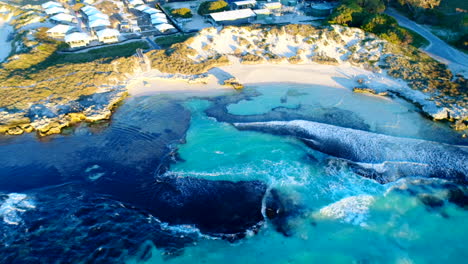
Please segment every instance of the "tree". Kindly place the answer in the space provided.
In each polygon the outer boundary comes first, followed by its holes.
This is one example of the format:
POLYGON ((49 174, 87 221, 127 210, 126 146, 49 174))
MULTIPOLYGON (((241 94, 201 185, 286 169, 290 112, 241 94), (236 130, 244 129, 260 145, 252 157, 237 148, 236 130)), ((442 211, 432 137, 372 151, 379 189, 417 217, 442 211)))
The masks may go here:
POLYGON ((201 15, 205 15, 216 12, 220 12, 229 10, 229 6, 228 3, 222 0, 217 0, 219 1, 212 1, 202 2, 199 7, 198 12, 201 15))
POLYGON ((188 8, 179 8, 171 11, 171 14, 175 17, 187 18, 191 18, 193 16, 190 9, 188 8))

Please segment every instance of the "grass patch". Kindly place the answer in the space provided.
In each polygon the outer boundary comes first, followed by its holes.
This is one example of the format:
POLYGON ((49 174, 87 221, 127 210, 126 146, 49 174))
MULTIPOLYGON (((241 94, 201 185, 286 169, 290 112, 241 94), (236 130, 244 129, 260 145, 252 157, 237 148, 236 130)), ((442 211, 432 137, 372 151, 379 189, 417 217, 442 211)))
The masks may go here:
POLYGON ((174 44, 177 43, 183 42, 192 37, 196 35, 196 33, 191 33, 189 34, 182 34, 166 36, 158 37, 154 39, 155 44, 156 43, 163 48, 168 48, 174 44))

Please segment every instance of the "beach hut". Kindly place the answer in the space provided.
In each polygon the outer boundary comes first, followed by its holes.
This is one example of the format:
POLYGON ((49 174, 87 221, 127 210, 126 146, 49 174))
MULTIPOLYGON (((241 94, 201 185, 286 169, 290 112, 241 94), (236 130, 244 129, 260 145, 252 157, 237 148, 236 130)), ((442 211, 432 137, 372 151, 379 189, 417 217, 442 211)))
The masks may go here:
POLYGON ((63 39, 67 33, 71 31, 74 27, 69 25, 66 25, 60 24, 53 27, 46 31, 47 35, 50 37, 57 39, 63 39))
POLYGON ((90 36, 84 33, 80 32, 73 32, 75 33, 71 33, 65 36, 65 42, 72 48, 83 47, 88 45, 91 40, 90 36))
POLYGON ((96 30, 99 30, 107 27, 110 26, 110 21, 108 20, 100 19, 96 19, 98 20, 94 20, 90 22, 89 23, 89 28, 96 30))
POLYGON ((69 11, 60 6, 61 7, 54 6, 52 7, 51 7, 45 10, 45 13, 48 15, 52 15, 60 13, 68 13, 69 11))
POLYGON ((56 2, 53 1, 49 1, 45 3, 40 6, 45 10, 53 7, 62 7, 62 5, 56 2))
POLYGON ((165 24, 160 24, 155 26, 157 30, 161 32, 161 33, 171 30, 175 30, 175 28, 171 25, 167 23, 163 23, 165 24))
POLYGON ((222 25, 233 25, 244 24, 249 22, 256 17, 255 13, 250 9, 239 9, 241 10, 237 10, 227 11, 208 14, 215 23, 222 25))
POLYGON ((56 23, 73 23, 76 19, 75 17, 69 14, 61 13, 55 15, 51 17, 50 16, 50 20, 56 23))
POLYGON ((167 18, 155 18, 151 20, 151 24, 156 25, 161 24, 168 23, 168 22, 167 18))
POLYGON ((99 41, 105 43, 114 43, 119 41, 120 32, 118 31, 119 30, 106 28, 106 29, 101 30, 96 33, 97 36, 99 41))

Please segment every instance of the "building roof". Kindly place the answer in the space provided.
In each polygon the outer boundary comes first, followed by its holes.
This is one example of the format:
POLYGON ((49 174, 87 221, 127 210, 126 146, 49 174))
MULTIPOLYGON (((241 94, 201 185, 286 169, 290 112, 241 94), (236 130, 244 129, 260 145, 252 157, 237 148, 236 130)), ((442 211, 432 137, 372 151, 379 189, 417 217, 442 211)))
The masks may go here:
POLYGON ((47 33, 60 33, 65 34, 70 31, 73 27, 74 26, 59 24, 53 27, 48 30, 47 29, 47 33))
POLYGON ((140 6, 136 6, 135 9, 141 11, 146 10, 144 9, 151 8, 146 5, 138 5, 140 6))
POLYGON ((264 3, 263 6, 264 8, 271 9, 278 9, 282 7, 282 4, 279 2, 272 2, 270 3, 264 3))
POLYGON ((54 6, 52 7, 51 7, 45 10, 46 14, 51 15, 59 13, 68 13, 68 10, 67 10, 60 6, 61 7, 54 6))
POLYGON ((151 14, 161 13, 161 11, 157 9, 153 8, 148 8, 142 11, 145 13, 148 14, 152 15, 151 14))
POLYGON ((47 9, 53 7, 62 7, 62 5, 56 2, 52 1, 49 1, 45 3, 40 6, 44 9, 47 9))
POLYGON ((90 5, 86 6, 80 9, 88 16, 90 16, 94 14, 101 13, 98 9, 93 6, 88 6, 90 5))
POLYGON ((49 18, 52 20, 60 22, 71 22, 75 17, 69 14, 61 13, 59 13, 49 18))
POLYGON ((166 15, 162 13, 157 13, 155 14, 151 14, 151 19, 156 18, 166 18, 166 15))
POLYGON ((313 8, 319 10, 328 10, 333 8, 333 5, 326 3, 317 3, 319 4, 315 4, 311 6, 313 8))
POLYGON ((151 20, 151 23, 154 25, 168 23, 167 19, 165 18, 155 18, 151 20))
POLYGON ((257 9, 253 10, 254 13, 258 15, 267 15, 271 14, 271 13, 270 9, 265 8, 263 9, 257 9))
POLYGON ((172 29, 173 29, 175 28, 171 25, 166 23, 162 24, 160 24, 155 26, 158 31, 162 32, 172 29))
POLYGON ((107 37, 115 37, 120 35, 120 32, 118 30, 114 29, 111 29, 107 28, 96 32, 97 35, 99 39, 107 37))
POLYGON ((256 4, 256 0, 245 0, 243 1, 239 1, 233 2, 234 5, 239 6, 251 5, 255 5, 256 4))
POLYGON ((109 16, 102 13, 97 13, 93 14, 89 16, 88 17, 88 21, 90 22, 96 20, 102 19, 105 20, 109 20, 109 16))
POLYGON ((131 0, 127 1, 130 2, 128 3, 134 6, 138 5, 142 5, 145 3, 141 0, 131 0))
POLYGON ((83 41, 87 41, 91 38, 90 37, 88 34, 80 32, 76 32, 69 34, 65 36, 65 42, 83 41))
POLYGON ((110 26, 110 24, 109 20, 99 19, 92 21, 89 23, 89 27, 92 28, 101 27, 105 27, 110 26))
POLYGON ((210 15, 213 20, 217 22, 220 21, 228 21, 253 17, 257 16, 256 15, 251 9, 247 8, 248 9, 244 9, 229 11, 219 12, 215 13, 211 13, 210 15))

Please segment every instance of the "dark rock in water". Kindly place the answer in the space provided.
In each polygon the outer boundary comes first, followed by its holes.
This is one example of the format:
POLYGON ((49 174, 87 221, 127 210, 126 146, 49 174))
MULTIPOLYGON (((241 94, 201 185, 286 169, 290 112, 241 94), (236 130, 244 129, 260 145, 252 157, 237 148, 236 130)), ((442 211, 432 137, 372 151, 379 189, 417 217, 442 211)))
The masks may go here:
POLYGON ((418 195, 418 197, 422 203, 431 208, 438 208, 443 206, 444 205, 444 201, 441 199, 435 196, 427 194, 420 194, 422 195, 418 195))
POLYGON ((467 192, 457 187, 455 187, 448 190, 448 201, 462 208, 467 209, 468 209, 468 196, 467 192))
POLYGON ((300 216, 302 210, 301 210, 297 204, 280 193, 276 189, 272 189, 267 195, 265 201, 265 214, 268 219, 273 225, 276 231, 282 234, 287 237, 293 235, 293 228, 289 222, 295 217, 300 216))

